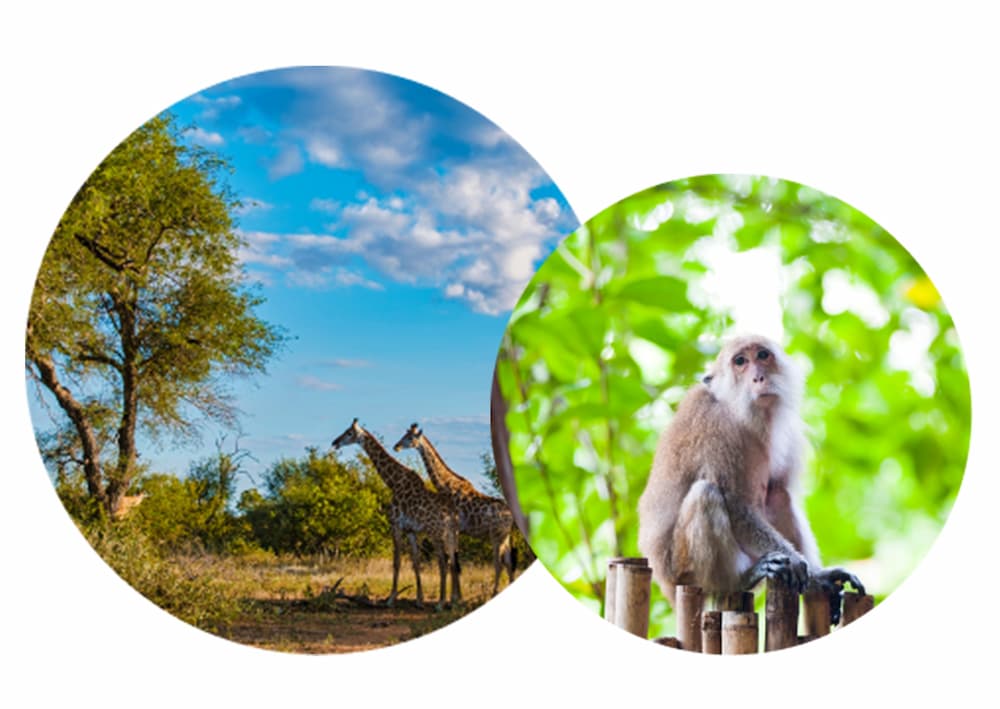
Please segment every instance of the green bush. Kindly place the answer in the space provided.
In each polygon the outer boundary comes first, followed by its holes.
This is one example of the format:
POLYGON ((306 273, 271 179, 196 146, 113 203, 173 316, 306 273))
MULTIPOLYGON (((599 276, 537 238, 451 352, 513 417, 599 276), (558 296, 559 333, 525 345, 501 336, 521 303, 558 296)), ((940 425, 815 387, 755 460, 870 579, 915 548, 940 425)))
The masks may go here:
POLYGON ((391 547, 391 536, 385 510, 389 500, 389 492, 380 479, 363 461, 345 462, 323 455, 312 449, 302 459, 284 459, 275 463, 266 474, 264 494, 256 490, 245 491, 238 505, 257 542, 263 547, 274 551, 301 554, 323 554, 335 556, 368 557, 387 553, 391 547))
POLYGON ((131 519, 113 524, 103 521, 79 526, 82 532, 99 556, 134 589, 161 608, 178 618, 204 630, 215 632, 243 612, 243 602, 228 584, 197 572, 196 560, 188 560, 178 555, 165 553, 162 546, 148 538, 139 524, 131 519))

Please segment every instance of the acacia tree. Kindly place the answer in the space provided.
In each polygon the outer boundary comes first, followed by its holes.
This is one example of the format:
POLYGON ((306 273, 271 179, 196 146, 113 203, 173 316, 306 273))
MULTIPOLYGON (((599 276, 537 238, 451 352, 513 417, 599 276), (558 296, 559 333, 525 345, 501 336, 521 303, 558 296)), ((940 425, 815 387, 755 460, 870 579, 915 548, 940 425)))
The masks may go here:
POLYGON ((283 339, 278 331, 254 315, 262 298, 247 285, 235 255, 242 242, 230 215, 238 202, 219 178, 225 165, 217 155, 183 143, 171 116, 160 116, 143 125, 112 151, 78 191, 58 225, 43 259, 32 298, 26 336, 26 367, 28 375, 52 394, 75 436, 88 494, 112 514, 138 472, 136 434, 140 426, 153 437, 195 434, 198 414, 227 425, 234 423, 235 410, 227 388, 228 377, 260 373, 283 339))

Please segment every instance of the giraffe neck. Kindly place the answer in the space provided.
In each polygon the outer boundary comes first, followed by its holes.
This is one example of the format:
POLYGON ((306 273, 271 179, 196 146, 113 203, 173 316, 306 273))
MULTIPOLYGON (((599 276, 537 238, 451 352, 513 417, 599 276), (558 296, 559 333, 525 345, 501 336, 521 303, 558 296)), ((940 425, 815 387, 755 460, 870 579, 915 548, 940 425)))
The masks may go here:
POLYGON ((428 475, 437 489, 453 492, 463 492, 472 484, 456 473, 450 468, 427 438, 423 435, 417 447, 426 467, 428 475))
POLYGON ((365 431, 360 441, 362 447, 372 462, 378 473, 389 488, 396 493, 410 488, 415 482, 422 487, 422 483, 418 474, 397 461, 371 433, 365 431))

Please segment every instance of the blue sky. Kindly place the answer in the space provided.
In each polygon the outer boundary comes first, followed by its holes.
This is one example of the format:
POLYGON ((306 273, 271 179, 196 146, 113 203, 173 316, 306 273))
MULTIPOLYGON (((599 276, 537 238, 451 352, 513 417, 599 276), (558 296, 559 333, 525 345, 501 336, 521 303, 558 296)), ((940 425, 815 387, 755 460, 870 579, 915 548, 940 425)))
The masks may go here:
MULTIPOLYGON (((256 477, 280 456, 300 456, 309 445, 324 449, 355 417, 391 445, 416 420, 454 469, 480 484, 480 454, 490 450, 488 403, 491 372, 508 313, 543 257, 578 224, 564 198, 537 163, 506 133, 467 106, 428 87, 384 74, 344 68, 316 67, 262 72, 211 87, 169 108, 185 128, 184 139, 225 155, 234 171, 227 181, 243 203, 237 225, 247 244, 239 255, 248 279, 259 285, 266 300, 257 313, 292 338, 264 375, 232 387, 242 416, 240 446, 256 457, 245 466, 256 477)), ((201 446, 143 448, 142 457, 154 470, 183 473, 192 459, 209 454, 222 430, 208 425, 201 446)), ((47 419, 35 417, 40 428, 48 428, 47 419)))

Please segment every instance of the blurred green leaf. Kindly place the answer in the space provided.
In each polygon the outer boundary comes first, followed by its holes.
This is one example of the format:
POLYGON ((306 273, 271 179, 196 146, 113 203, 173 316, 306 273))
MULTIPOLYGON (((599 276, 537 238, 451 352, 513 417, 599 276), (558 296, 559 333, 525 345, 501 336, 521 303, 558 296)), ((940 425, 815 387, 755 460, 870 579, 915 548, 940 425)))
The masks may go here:
MULTIPOLYGON (((970 427, 970 389, 954 326, 935 288, 908 252, 872 220, 833 197, 803 185, 767 177, 707 175, 655 186, 607 208, 570 237, 538 271, 512 319, 499 367, 501 390, 510 403, 511 452, 520 501, 532 521, 532 546, 546 567, 581 601, 598 610, 608 556, 637 553, 637 500, 643 489, 661 428, 685 389, 697 381, 734 319, 693 297, 715 274, 706 255, 721 244, 733 253, 769 248, 779 256, 784 345, 808 371, 802 409, 812 449, 803 482, 807 515, 827 563, 863 562, 879 567, 884 586, 872 590, 884 597, 916 564, 949 512, 964 471, 970 427), (846 283, 875 303, 879 318, 849 299, 845 310, 827 290, 833 282, 846 283), (905 349, 910 359, 897 361, 905 349)), ((654 587, 652 634, 668 634, 672 627, 668 604, 654 587)))

